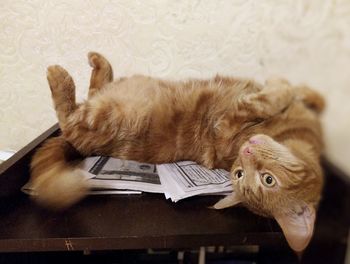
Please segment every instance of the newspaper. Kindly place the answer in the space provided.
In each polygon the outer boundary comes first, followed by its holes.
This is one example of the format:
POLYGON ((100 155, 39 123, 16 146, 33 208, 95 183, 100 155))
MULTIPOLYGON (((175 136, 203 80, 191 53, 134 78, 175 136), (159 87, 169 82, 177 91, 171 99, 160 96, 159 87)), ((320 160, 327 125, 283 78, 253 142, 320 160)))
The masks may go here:
MULTIPOLYGON (((139 194, 143 192, 160 193, 164 193, 166 199, 171 199, 174 203, 185 198, 197 195, 227 195, 233 192, 229 172, 221 169, 210 170, 191 161, 184 161, 158 165, 108 157, 98 156, 85 158, 80 164, 78 168, 82 169, 91 188, 90 194, 139 194)), ((35 195, 29 183, 22 187, 23 192, 31 195, 35 195)))
POLYGON ((167 199, 169 198, 175 202, 188 197, 198 195, 206 195, 210 194, 215 195, 228 195, 233 191, 229 172, 219 169, 210 170, 192 161, 183 161, 167 164, 157 165, 157 169, 159 174, 160 180, 164 188, 164 193, 167 199))
POLYGON ((89 181, 95 192, 101 191, 101 189, 108 189, 149 192, 158 193, 164 193, 166 198, 176 202, 185 198, 197 195, 229 195, 232 191, 232 187, 229 172, 221 169, 210 170, 192 161, 186 161, 157 165, 127 160, 123 160, 109 157, 91 157, 83 160, 82 167, 88 177, 89 181))

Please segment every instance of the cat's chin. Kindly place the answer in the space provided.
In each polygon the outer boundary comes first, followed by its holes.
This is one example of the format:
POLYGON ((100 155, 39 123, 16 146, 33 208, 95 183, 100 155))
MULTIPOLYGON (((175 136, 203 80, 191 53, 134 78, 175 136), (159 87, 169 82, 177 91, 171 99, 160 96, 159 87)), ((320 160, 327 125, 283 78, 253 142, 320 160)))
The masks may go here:
POLYGON ((249 205, 249 203, 245 202, 243 202, 243 206, 247 208, 250 211, 255 214, 265 217, 269 218, 273 218, 273 214, 272 213, 265 210, 264 209, 249 205))

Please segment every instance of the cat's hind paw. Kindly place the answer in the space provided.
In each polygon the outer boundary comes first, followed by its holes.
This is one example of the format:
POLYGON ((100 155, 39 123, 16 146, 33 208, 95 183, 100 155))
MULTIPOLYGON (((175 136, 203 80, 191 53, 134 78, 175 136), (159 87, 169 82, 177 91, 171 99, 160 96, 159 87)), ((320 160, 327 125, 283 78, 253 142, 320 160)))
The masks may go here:
POLYGON ((54 65, 47 68, 47 77, 51 91, 54 105, 59 121, 61 128, 64 124, 67 116, 76 108, 75 97, 75 87, 73 79, 65 69, 58 65, 54 65))
POLYGON ((74 83, 72 78, 66 70, 62 67, 58 65, 52 65, 54 66, 49 66, 47 69, 47 77, 51 91, 54 93, 54 91, 59 90, 70 90, 74 92, 74 87, 75 89, 74 83))
POLYGON ((89 52, 88 55, 88 62, 91 67, 95 69, 106 68, 104 67, 109 67, 109 62, 100 54, 96 52, 89 52))
POLYGON ((104 85, 113 81, 113 71, 111 66, 107 59, 100 54, 96 52, 89 52, 88 55, 88 61, 89 65, 93 68, 92 71, 90 80, 89 93, 89 98, 91 98, 97 91, 101 89, 104 85))

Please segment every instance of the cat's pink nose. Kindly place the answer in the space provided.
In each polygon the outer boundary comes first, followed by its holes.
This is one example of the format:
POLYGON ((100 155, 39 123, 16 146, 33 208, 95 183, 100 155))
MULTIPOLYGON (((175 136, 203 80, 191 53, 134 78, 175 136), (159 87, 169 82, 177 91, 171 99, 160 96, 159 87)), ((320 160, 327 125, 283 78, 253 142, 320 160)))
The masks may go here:
POLYGON ((251 155, 253 153, 251 148, 250 147, 246 147, 243 151, 244 154, 247 155, 251 155))

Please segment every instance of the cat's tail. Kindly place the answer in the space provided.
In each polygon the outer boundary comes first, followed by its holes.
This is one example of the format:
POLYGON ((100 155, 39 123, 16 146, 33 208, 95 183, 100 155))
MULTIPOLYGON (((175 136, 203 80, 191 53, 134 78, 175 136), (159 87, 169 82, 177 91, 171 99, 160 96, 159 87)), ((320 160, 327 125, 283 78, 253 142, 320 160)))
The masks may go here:
POLYGON ((74 161, 81 156, 62 136, 50 138, 40 147, 34 155, 31 164, 31 176, 30 183, 33 190, 33 199, 41 205, 50 209, 64 209, 72 205, 81 199, 86 195, 89 188, 88 183, 81 169, 74 167, 74 161))
POLYGON ((301 85, 296 87, 297 91, 297 95, 299 99, 303 101, 306 106, 314 111, 319 114, 322 113, 326 105, 324 97, 318 92, 315 90, 305 85, 301 85))

